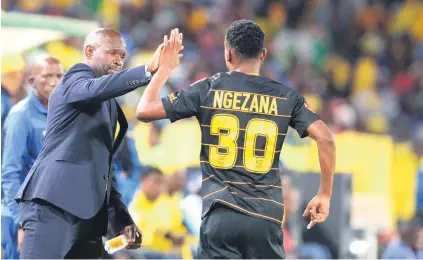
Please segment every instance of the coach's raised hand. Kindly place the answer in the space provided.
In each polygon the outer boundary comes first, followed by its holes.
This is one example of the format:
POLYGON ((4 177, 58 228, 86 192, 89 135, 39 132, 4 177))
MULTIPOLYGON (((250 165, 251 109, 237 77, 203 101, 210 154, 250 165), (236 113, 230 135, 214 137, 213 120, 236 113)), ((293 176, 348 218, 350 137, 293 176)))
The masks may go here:
POLYGON ((161 53, 163 47, 163 43, 159 45, 154 54, 151 61, 148 65, 147 71, 153 74, 156 73, 159 67, 159 61, 161 53))

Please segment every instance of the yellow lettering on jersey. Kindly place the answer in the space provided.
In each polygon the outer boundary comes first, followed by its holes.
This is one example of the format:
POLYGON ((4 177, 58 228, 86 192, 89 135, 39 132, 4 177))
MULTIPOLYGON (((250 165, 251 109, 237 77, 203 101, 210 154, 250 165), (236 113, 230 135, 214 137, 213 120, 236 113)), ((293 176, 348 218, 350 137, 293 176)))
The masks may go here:
POLYGON ((259 108, 260 113, 263 113, 268 114, 269 106, 269 97, 267 96, 260 96, 260 110, 259 108))
POLYGON ((215 93, 213 101, 213 107, 216 108, 222 108, 223 98, 223 96, 224 92, 220 91, 216 91, 213 93, 215 93))
POLYGON ((270 103, 270 108, 268 112, 270 114, 272 114, 277 115, 278 113, 277 103, 275 98, 272 98, 271 105, 270 103))
POLYGON ((233 93, 231 92, 225 92, 224 95, 224 99, 223 104, 224 108, 228 109, 232 108, 232 101, 233 93))
POLYGON ((246 111, 256 113, 274 115, 278 116, 278 108, 277 97, 263 95, 251 93, 240 92, 236 92, 220 90, 215 90, 213 102, 213 108, 227 109, 237 111, 246 111))
POLYGON ((241 108, 242 111, 247 111, 249 110, 247 106, 246 108, 246 106, 250 98, 250 94, 248 93, 243 93, 243 97, 245 97, 244 101, 241 108))
POLYGON ((258 99, 257 95, 253 95, 253 97, 250 107, 250 112, 259 112, 258 109, 258 99))
POLYGON ((239 97, 243 96, 242 95, 242 94, 238 92, 234 92, 234 97, 232 109, 239 110, 240 110, 240 107, 237 105, 242 101, 238 99, 240 98, 239 97))

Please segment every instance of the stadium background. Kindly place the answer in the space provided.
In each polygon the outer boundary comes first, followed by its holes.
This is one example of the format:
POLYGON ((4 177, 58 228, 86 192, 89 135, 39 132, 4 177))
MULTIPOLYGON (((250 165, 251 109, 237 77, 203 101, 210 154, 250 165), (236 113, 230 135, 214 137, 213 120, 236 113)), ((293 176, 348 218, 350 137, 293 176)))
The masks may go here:
MULTIPOLYGON (((126 40, 129 56, 125 62, 128 67, 148 62, 164 34, 174 27, 178 27, 184 34, 184 60, 172 76, 162 96, 182 88, 199 79, 224 70, 223 43, 225 29, 233 20, 246 18, 256 20, 265 31, 269 55, 262 69, 262 75, 278 80, 300 91, 306 98, 310 106, 336 132, 337 154, 337 165, 331 215, 327 223, 313 232, 304 232, 305 223, 300 214, 309 198, 317 191, 319 166, 316 147, 309 139, 301 140, 293 130, 287 137, 281 158, 281 170, 287 206, 289 210, 285 231, 285 245, 290 257, 378 258, 387 244, 398 237, 403 224, 413 218, 419 208, 423 206, 423 0, 346 0, 340 1, 318 0, 199 0, 193 1, 171 0, 3 0, 1 33, 2 85, 8 85, 17 90, 13 98, 14 103, 25 97, 29 90, 25 80, 25 63, 38 53, 48 53, 59 59, 67 69, 75 63, 82 61, 82 45, 85 34, 97 27, 111 27, 120 31, 126 40)), ((144 232, 145 247, 164 255, 178 255, 190 259, 198 234, 201 177, 199 167, 200 132, 194 118, 171 124, 166 120, 148 124, 137 122, 134 116, 135 108, 143 89, 118 98, 131 125, 123 151, 117 156, 115 163, 119 186, 127 204, 144 232), (133 196, 140 196, 140 177, 148 166, 159 167, 166 176, 166 187, 174 192, 163 194, 162 207, 153 207, 140 199, 131 204, 133 196), (184 235, 185 239, 180 247, 159 236, 164 228, 184 235), (149 222, 141 220, 139 216, 148 216, 149 222)), ((135 257, 123 252, 113 257, 120 258, 135 257)))

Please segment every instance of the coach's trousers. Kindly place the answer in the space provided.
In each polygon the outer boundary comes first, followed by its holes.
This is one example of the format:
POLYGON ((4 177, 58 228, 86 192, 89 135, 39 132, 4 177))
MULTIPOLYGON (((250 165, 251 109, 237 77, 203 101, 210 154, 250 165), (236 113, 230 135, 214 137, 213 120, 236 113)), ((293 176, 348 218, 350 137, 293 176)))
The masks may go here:
POLYGON ((107 213, 104 206, 96 216, 89 220, 83 220, 49 203, 42 200, 36 201, 28 201, 20 203, 22 224, 24 231, 24 238, 21 253, 21 259, 51 259, 76 258, 95 259, 104 257, 104 252, 101 239, 102 235, 100 230, 107 230, 107 213), (104 210, 106 214, 104 217, 104 210))

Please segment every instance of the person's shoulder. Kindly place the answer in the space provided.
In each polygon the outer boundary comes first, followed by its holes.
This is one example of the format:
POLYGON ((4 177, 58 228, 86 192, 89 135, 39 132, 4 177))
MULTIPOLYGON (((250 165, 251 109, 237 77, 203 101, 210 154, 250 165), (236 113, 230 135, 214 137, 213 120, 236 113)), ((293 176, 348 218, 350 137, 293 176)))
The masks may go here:
POLYGON ((95 73, 93 69, 88 65, 84 63, 78 63, 74 65, 65 73, 64 78, 72 76, 76 74, 80 75, 84 75, 91 76, 95 77, 95 73))
POLYGON ((190 84, 190 87, 193 91, 194 89, 202 93, 204 93, 208 91, 211 87, 214 77, 214 76, 210 77, 206 77, 199 79, 194 82, 190 84))
POLYGON ((214 81, 222 79, 228 76, 228 73, 224 72, 219 72, 217 73, 212 76, 208 78, 210 82, 214 82, 214 81))
POLYGON ((87 71, 92 72, 94 73, 93 69, 87 64, 83 63, 79 63, 75 64, 67 71, 70 72, 87 71))
POLYGON ((206 85, 210 86, 215 80, 219 78, 221 73, 217 73, 212 76, 208 77, 204 77, 202 78, 197 80, 190 85, 206 85))
POLYGON ((209 77, 206 77, 197 81, 200 85, 208 87, 206 88, 208 89, 213 88, 213 85, 215 85, 219 83, 223 79, 228 76, 227 73, 223 72, 219 72, 209 77))
POLYGON ((288 84, 287 83, 275 80, 264 76, 260 76, 261 79, 267 84, 279 89, 282 93, 286 94, 290 93, 294 93, 297 91, 288 84))
POLYGON ((289 83, 274 80, 269 78, 265 78, 267 79, 269 84, 271 84, 280 91, 281 95, 280 93, 281 96, 286 98, 289 100, 295 100, 302 96, 301 95, 299 91, 288 84, 289 83))
POLYGON ((288 100, 297 99, 299 95, 300 95, 298 91, 287 83, 285 82, 278 81, 268 77, 263 76, 259 76, 255 78, 257 82, 263 85, 267 87, 265 88, 269 88, 269 92, 276 93, 280 97, 285 98, 288 100))
POLYGON ((74 65, 73 65, 64 75, 60 81, 57 86, 66 85, 79 79, 84 78, 96 78, 96 75, 93 69, 88 65, 84 63, 78 63, 74 65))
POLYGON ((21 116, 19 115, 24 114, 28 111, 29 105, 29 97, 27 97, 25 98, 17 103, 17 104, 12 107, 9 113, 9 116, 21 116))
POLYGON ((19 124, 20 124, 26 121, 25 119, 29 117, 30 108, 29 105, 29 99, 27 96, 26 98, 20 101, 15 105, 13 106, 9 112, 7 118, 6 116, 5 126, 8 126, 12 121, 15 122, 19 122, 19 124))

